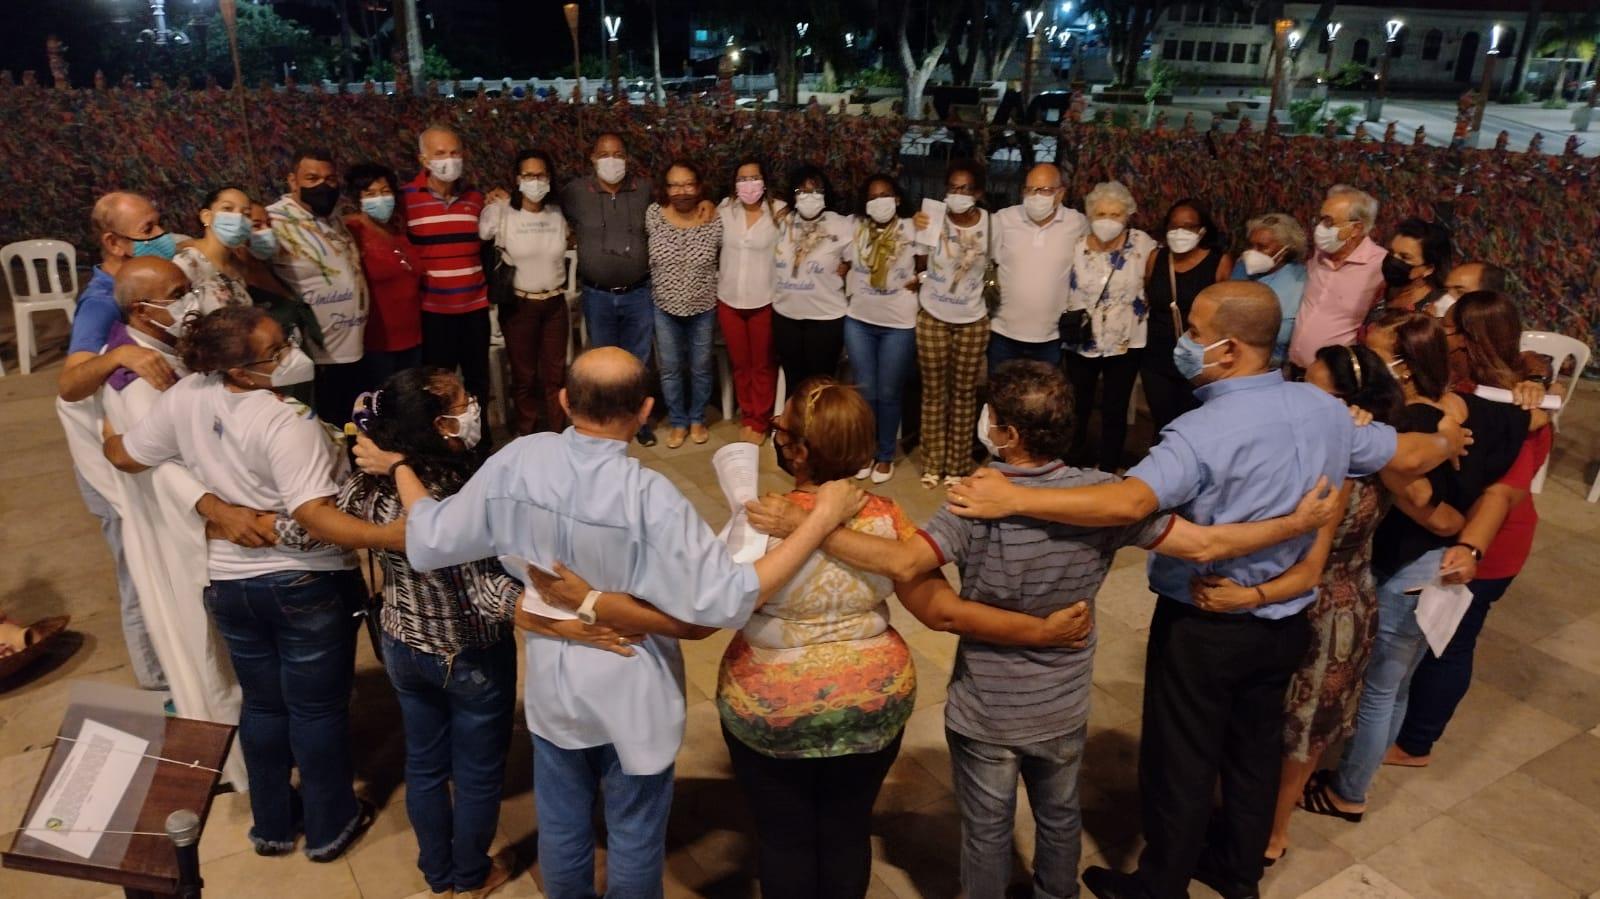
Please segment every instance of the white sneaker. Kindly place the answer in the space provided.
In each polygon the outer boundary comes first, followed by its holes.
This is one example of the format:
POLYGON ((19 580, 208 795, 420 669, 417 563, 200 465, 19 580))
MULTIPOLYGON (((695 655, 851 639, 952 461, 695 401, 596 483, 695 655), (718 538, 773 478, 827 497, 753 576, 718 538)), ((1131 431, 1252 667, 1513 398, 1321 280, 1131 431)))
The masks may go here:
POLYGON ((858 480, 865 480, 873 473, 873 469, 871 463, 868 466, 861 469, 853 476, 858 480))
POLYGON ((887 472, 879 471, 874 464, 870 471, 870 478, 872 483, 877 484, 882 484, 887 482, 892 478, 894 469, 892 464, 887 472))
POLYGON ((931 473, 926 473, 920 479, 920 483, 923 488, 931 490, 937 488, 942 481, 938 475, 931 473))
POLYGON ((947 488, 958 485, 960 484, 963 478, 959 476, 946 476, 943 481, 943 485, 947 488))

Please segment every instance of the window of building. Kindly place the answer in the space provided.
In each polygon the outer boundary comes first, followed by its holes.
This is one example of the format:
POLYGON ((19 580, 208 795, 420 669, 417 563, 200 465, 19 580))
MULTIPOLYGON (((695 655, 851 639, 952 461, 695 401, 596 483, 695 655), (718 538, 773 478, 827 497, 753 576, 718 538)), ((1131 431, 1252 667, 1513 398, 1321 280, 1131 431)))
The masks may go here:
POLYGON ((1200 41, 1197 46, 1196 61, 1201 62, 1210 62, 1212 59, 1212 50, 1213 44, 1209 41, 1200 41))
POLYGON ((710 32, 705 29, 696 29, 694 33, 694 40, 698 43, 706 43, 710 41, 710 32))
POLYGON ((1185 9, 1185 21, 1191 23, 1199 23, 1201 20, 1202 11, 1204 7, 1204 3, 1188 3, 1185 9))
POLYGON ((1163 42, 1162 53, 1162 58, 1170 60, 1178 58, 1178 41, 1175 39, 1168 39, 1163 42))
POLYGON ((1180 43, 1178 59, 1182 61, 1192 61, 1195 57, 1195 42, 1191 40, 1182 40, 1180 43))
POLYGON ((1208 4, 1202 4, 1201 15, 1200 21, 1205 24, 1213 24, 1217 22, 1218 18, 1218 11, 1215 6, 1208 4))
POLYGON ((1439 59, 1443 40, 1443 32, 1437 29, 1431 29, 1425 35, 1422 52, 1422 59, 1426 61, 1434 61, 1439 59))
POLYGON ((1262 45, 1258 43, 1250 45, 1249 50, 1249 65, 1259 65, 1261 61, 1262 51, 1262 45))
POLYGON ((1360 38, 1353 44, 1351 59, 1355 62, 1364 65, 1368 62, 1371 50, 1370 40, 1364 38, 1360 38))
POLYGON ((1230 62, 1234 64, 1244 64, 1247 50, 1247 45, 1240 43, 1236 43, 1232 45, 1230 62))

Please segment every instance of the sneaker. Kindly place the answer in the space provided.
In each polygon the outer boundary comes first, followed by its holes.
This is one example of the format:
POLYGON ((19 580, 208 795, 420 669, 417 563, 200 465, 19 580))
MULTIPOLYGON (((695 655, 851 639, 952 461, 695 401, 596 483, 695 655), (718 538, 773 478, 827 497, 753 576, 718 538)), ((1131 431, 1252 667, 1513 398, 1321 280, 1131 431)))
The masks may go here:
POLYGON ((876 465, 873 466, 870 474, 871 483, 875 484, 882 484, 887 482, 893 477, 894 467, 892 463, 887 463, 889 466, 887 471, 883 471, 876 465))
POLYGON ((704 444, 708 442, 709 436, 709 431, 705 424, 701 423, 696 423, 691 425, 689 432, 689 439, 696 444, 704 444))
POLYGON ((490 895, 510 881, 512 874, 512 868, 515 860, 512 850, 508 848, 502 850, 493 857, 490 869, 483 884, 479 887, 465 893, 473 899, 481 899, 490 895))
POLYGON ((853 476, 857 480, 866 480, 872 473, 872 466, 869 464, 868 466, 861 469, 853 476))
POLYGON ((937 474, 927 473, 921 476, 919 483, 925 489, 935 489, 940 485, 941 479, 937 474))
POLYGON ((646 447, 654 447, 657 443, 657 439, 653 431, 648 425, 640 429, 636 436, 636 438, 639 444, 646 447))
POLYGON ((953 475, 951 476, 946 476, 943 481, 943 486, 947 488, 959 485, 963 479, 962 477, 953 475))

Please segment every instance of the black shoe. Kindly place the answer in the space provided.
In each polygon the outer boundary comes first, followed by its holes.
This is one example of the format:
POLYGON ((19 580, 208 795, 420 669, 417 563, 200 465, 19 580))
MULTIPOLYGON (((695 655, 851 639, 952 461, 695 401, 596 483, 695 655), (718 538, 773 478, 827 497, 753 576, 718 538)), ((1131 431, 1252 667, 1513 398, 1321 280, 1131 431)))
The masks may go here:
POLYGON ((1141 883, 1132 875, 1097 866, 1092 866, 1085 869, 1081 876, 1084 885, 1098 899, 1148 899, 1148 894, 1141 883))
POLYGON ((1260 899, 1259 885, 1245 885, 1225 871, 1215 855, 1208 853, 1201 857, 1191 878, 1212 889, 1225 899, 1260 899))
POLYGON ((657 443, 657 439, 653 430, 649 426, 645 426, 638 431, 636 438, 639 444, 646 447, 654 447, 657 443))

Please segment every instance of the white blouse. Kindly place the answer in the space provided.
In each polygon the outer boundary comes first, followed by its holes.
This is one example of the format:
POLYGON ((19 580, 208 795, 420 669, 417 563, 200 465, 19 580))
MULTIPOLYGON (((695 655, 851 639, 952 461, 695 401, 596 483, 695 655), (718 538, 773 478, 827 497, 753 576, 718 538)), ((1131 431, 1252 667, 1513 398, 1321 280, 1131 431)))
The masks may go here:
POLYGON ((957 225, 947 217, 943 231, 928 258, 925 280, 919 294, 921 308, 934 318, 950 324, 972 324, 988 315, 984 295, 984 281, 991 250, 991 221, 988 211, 979 210, 980 218, 974 225, 964 227, 957 225))
POLYGON ((761 217, 749 224, 743 204, 731 196, 720 203, 718 209, 723 225, 718 291, 719 299, 729 307, 743 310, 758 309, 772 304, 776 281, 776 270, 772 261, 780 230, 774 214, 780 214, 787 206, 781 201, 774 201, 770 207, 763 200, 761 217))
POLYGON ((1093 337, 1089 344, 1068 348, 1085 357, 1115 356, 1146 345, 1148 306, 1144 293, 1144 276, 1148 257, 1158 246, 1148 234, 1136 229, 1128 229, 1124 245, 1116 251, 1096 251, 1089 249, 1087 236, 1078 240, 1068 278, 1069 295, 1067 310, 1088 309, 1093 337))
POLYGON ((565 255, 568 245, 567 223, 559 208, 547 203, 539 212, 512 209, 507 201, 484 206, 479 221, 480 239, 495 242, 500 248, 507 262, 515 267, 513 289, 529 293, 543 293, 564 287, 566 279, 565 255))
POLYGON ((915 242, 915 229, 910 219, 898 219, 899 242, 898 251, 889 267, 883 288, 872 287, 870 269, 862 256, 867 250, 869 227, 867 219, 858 217, 855 232, 844 259, 852 263, 845 282, 849 296, 848 316, 867 324, 890 328, 907 329, 915 327, 918 296, 916 289, 907 286, 916 275, 915 260, 917 249, 915 242))
POLYGON ((825 210, 817 219, 807 222, 795 214, 789 214, 781 224, 773 258, 776 278, 773 306, 775 312, 789 319, 806 320, 831 320, 841 318, 846 314, 844 280, 838 273, 839 264, 855 233, 854 218, 825 210))

